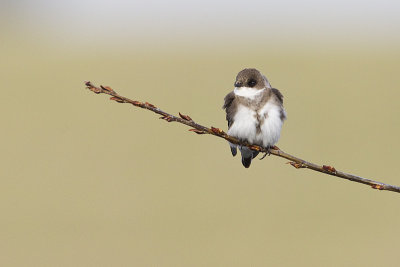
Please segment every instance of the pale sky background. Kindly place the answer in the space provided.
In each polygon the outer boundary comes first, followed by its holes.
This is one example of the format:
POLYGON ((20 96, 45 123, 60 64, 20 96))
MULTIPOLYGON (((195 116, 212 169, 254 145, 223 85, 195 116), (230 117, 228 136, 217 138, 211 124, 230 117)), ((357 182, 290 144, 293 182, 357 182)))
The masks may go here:
POLYGON ((360 1, 356 0, 344 1, 254 1, 212 1, 208 0, 198 1, 121 1, 99 1, 83 0, 62 1, 41 0, 37 1, 2 1, 0 13, 3 20, 2 25, 9 29, 25 30, 34 38, 49 38, 64 45, 74 45, 79 39, 79 45, 99 41, 103 44, 110 42, 118 42, 137 45, 157 42, 162 44, 171 43, 201 42, 206 43, 212 40, 217 43, 222 40, 241 43, 263 41, 281 43, 289 43, 294 40, 301 40, 311 43, 329 43, 333 41, 344 44, 366 42, 392 44, 399 41, 400 23, 400 1, 360 1))

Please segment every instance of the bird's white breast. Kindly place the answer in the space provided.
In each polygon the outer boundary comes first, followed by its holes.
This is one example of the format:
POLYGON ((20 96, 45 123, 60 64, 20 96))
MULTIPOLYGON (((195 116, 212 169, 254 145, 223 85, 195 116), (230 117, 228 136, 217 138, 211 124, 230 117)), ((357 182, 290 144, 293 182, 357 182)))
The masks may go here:
POLYGON ((246 140, 250 143, 261 145, 265 147, 274 145, 279 139, 283 121, 281 118, 281 107, 272 100, 269 100, 257 112, 250 108, 241 104, 239 105, 236 113, 233 119, 234 122, 228 131, 228 134, 238 138, 246 140), (261 125, 259 125, 260 122, 257 120, 257 116, 264 119, 261 125), (257 134, 257 126, 260 126, 261 131, 257 134))
POLYGON ((265 120, 261 126, 261 133, 257 137, 257 141, 262 143, 264 147, 271 146, 277 143, 280 137, 280 134, 283 123, 281 116, 281 107, 276 104, 272 101, 268 101, 260 111, 258 112, 259 116, 264 116, 265 120))
POLYGON ((256 128, 258 122, 256 118, 256 112, 253 110, 243 105, 239 105, 236 113, 233 119, 234 122, 228 131, 228 134, 236 137, 242 139, 246 140, 250 143, 253 143, 256 139, 256 128))

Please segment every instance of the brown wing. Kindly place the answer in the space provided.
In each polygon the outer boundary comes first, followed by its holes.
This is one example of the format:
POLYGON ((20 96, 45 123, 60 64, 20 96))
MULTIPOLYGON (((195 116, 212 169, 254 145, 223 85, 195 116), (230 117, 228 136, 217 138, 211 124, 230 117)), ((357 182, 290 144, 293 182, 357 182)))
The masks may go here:
POLYGON ((272 92, 275 96, 276 98, 280 103, 281 108, 280 109, 280 118, 283 120, 287 119, 286 118, 286 114, 283 107, 283 96, 278 89, 274 88, 272 88, 272 92))
POLYGON ((275 88, 272 88, 272 92, 280 102, 282 105, 283 103, 283 96, 279 90, 275 88))
POLYGON ((236 110, 235 95, 233 91, 226 95, 224 99, 224 104, 222 108, 226 110, 226 119, 228 122, 228 128, 230 128, 234 121, 233 120, 233 116, 236 110))

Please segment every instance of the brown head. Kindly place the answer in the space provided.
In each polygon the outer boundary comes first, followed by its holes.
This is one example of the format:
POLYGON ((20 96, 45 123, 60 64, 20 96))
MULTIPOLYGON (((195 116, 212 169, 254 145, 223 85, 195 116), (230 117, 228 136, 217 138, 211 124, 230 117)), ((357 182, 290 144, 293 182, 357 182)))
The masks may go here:
POLYGON ((257 69, 251 68, 246 68, 239 72, 236 78, 234 85, 237 88, 245 87, 250 88, 252 88, 260 90, 266 88, 271 88, 271 86, 265 76, 260 73, 257 69))

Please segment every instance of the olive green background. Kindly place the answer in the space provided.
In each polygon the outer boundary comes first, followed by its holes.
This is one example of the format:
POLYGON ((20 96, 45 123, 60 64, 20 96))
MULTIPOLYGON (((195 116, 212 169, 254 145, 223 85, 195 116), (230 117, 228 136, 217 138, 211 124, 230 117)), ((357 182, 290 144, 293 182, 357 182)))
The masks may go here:
POLYGON ((316 163, 332 165, 337 169, 400 186, 398 152, 400 148, 399 87, 400 52, 399 43, 325 40, 321 42, 295 38, 289 42, 271 43, 267 39, 256 42, 231 42, 232 38, 198 38, 181 43, 178 35, 175 42, 141 42, 136 39, 126 44, 114 40, 86 42, 57 41, 26 31, 3 27, 0 68, 1 96, 0 241, 0 265, 5 266, 397 266, 400 246, 400 194, 373 190, 366 186, 307 170, 294 170, 284 159, 272 156, 253 162, 250 169, 243 168, 238 157, 232 158, 227 142, 218 138, 190 133, 187 126, 162 121, 153 113, 109 100, 106 95, 96 95, 85 89, 84 80, 110 86, 124 97, 152 103, 168 112, 188 114, 200 124, 226 129, 225 114, 221 108, 224 96, 232 89, 235 76, 243 67, 254 67, 266 74, 273 86, 281 90, 288 115, 278 146, 286 152, 316 163))

